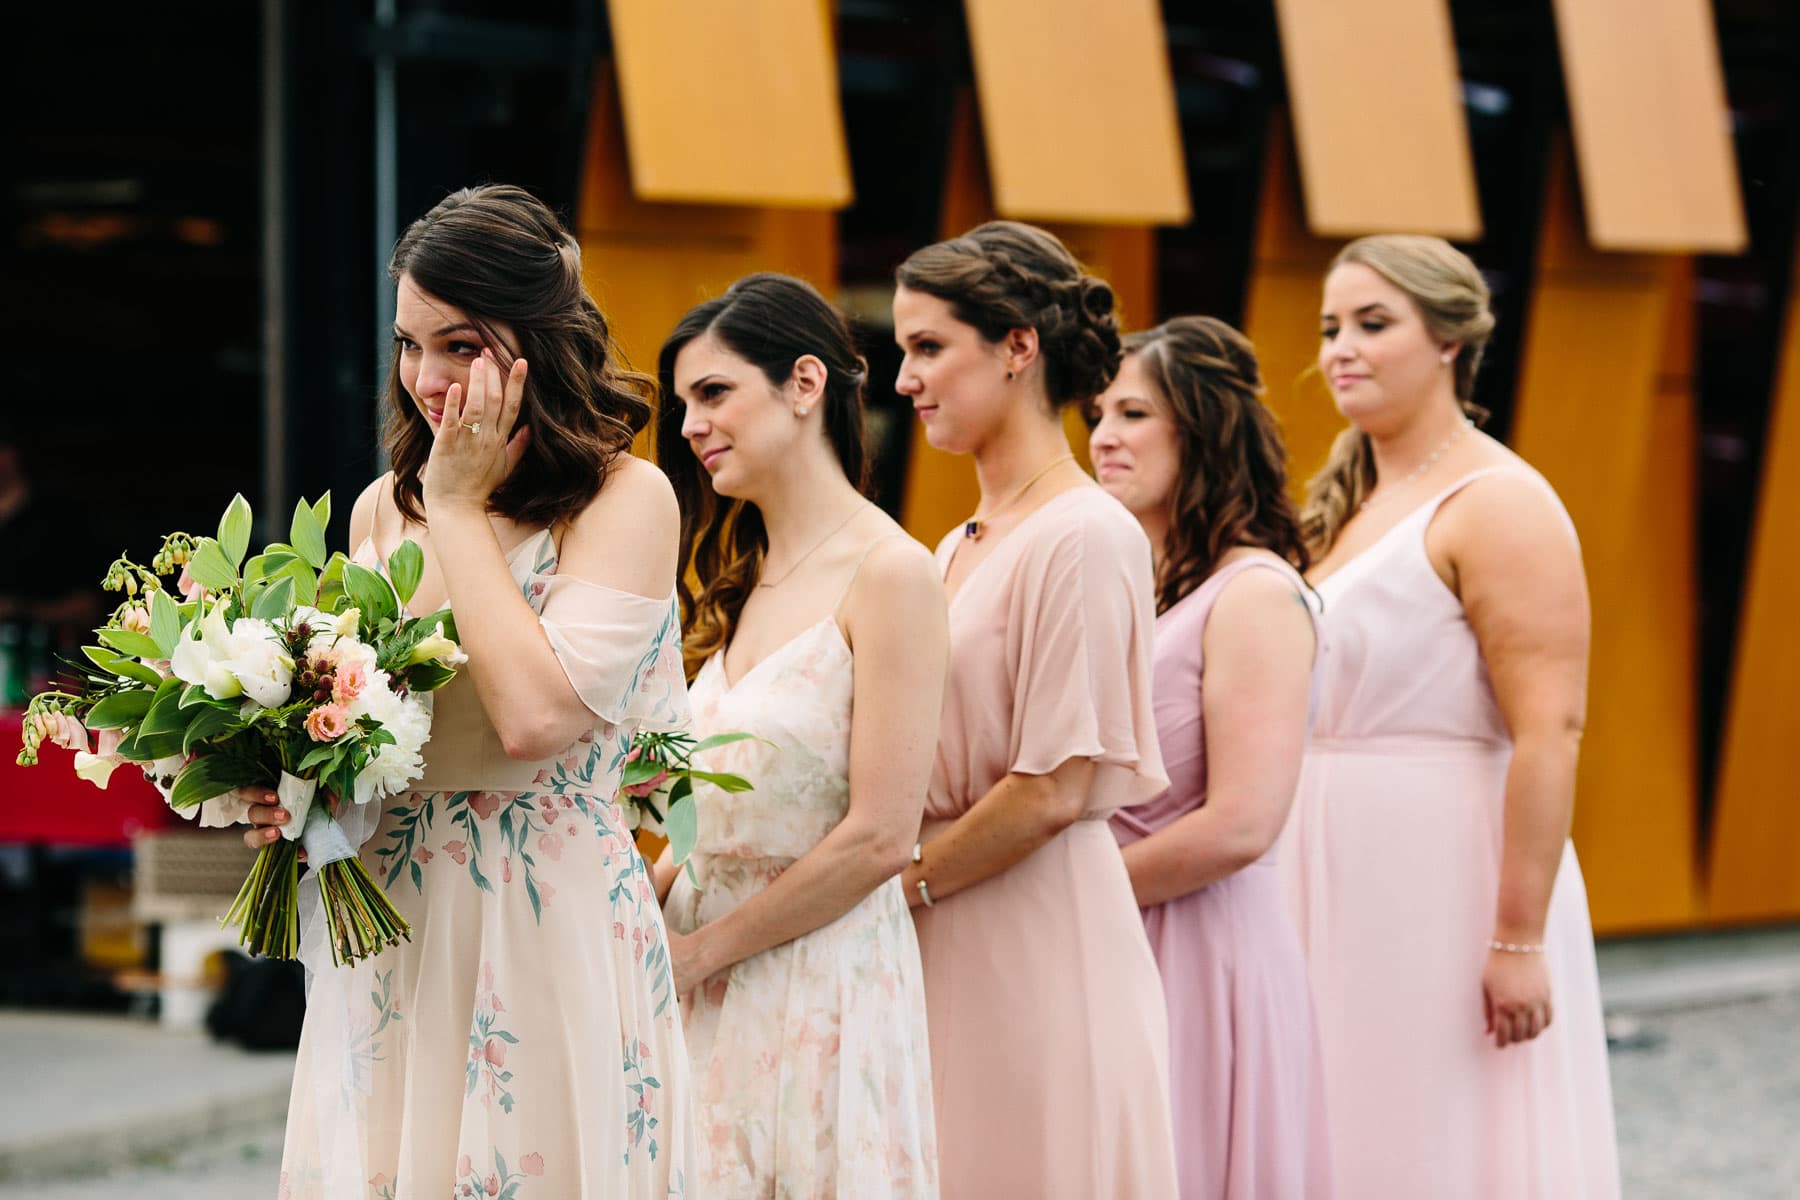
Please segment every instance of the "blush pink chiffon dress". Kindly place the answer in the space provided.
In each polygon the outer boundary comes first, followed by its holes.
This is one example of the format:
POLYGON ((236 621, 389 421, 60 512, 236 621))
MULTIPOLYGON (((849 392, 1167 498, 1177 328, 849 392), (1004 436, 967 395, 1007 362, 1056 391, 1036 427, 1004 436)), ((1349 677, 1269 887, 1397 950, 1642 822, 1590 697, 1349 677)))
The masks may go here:
POLYGON ((1324 1054, 1334 1176, 1338 1196, 1411 1200, 1612 1200, 1620 1187, 1595 952, 1582 878, 1572 845, 1565 844, 1548 913, 1545 945, 1552 990, 1552 1024, 1537 1039, 1498 1050, 1485 1030, 1482 977, 1494 924, 1501 859, 1505 784, 1513 747, 1477 641, 1458 598, 1443 584, 1426 555, 1425 532, 1440 506, 1457 491, 1498 470, 1550 486, 1525 467, 1502 467, 1470 474, 1438 494, 1319 584, 1328 652, 1313 734, 1288 829, 1282 874, 1312 979, 1324 1054))

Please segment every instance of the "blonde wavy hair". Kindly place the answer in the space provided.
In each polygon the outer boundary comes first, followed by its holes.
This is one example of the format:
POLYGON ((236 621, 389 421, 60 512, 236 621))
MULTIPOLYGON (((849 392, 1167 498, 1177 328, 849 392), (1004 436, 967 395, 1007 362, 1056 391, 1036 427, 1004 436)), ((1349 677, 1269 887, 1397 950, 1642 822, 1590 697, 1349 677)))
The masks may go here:
MULTIPOLYGON (((1488 286, 1473 261, 1441 238, 1409 235, 1380 235, 1361 238, 1346 245, 1333 260, 1330 270, 1351 264, 1363 265, 1406 294, 1418 310, 1431 336, 1437 341, 1461 345, 1452 367, 1454 395, 1464 412, 1479 425, 1489 414, 1472 399, 1475 376, 1494 323, 1488 286)), ((1343 525, 1353 516, 1376 482, 1369 437, 1352 424, 1339 433, 1321 470, 1309 480, 1300 515, 1301 534, 1315 561, 1328 553, 1343 525)))

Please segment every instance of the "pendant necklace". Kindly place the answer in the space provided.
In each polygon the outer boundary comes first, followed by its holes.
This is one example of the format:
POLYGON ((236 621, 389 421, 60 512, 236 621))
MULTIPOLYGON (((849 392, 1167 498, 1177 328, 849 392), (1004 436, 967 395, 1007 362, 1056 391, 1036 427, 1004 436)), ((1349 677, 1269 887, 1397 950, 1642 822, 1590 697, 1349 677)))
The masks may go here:
POLYGON ((978 541, 982 535, 985 525, 996 515, 1004 511, 1023 496, 1032 486, 1056 467, 1065 462, 1073 462, 1074 456, 1072 452, 1053 460, 1033 475, 1022 485, 984 517, 972 517, 965 523, 963 531, 966 540, 978 541))

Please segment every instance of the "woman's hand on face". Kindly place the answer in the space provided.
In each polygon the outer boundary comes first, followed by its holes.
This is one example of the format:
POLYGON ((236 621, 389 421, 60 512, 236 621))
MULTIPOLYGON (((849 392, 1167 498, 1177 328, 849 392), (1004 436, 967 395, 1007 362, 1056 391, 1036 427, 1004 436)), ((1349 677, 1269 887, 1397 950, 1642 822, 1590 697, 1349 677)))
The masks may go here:
POLYGON ((1492 1035, 1497 1049, 1531 1040, 1544 1031, 1551 1022, 1551 989, 1548 969, 1542 953, 1520 953, 1490 950, 1482 981, 1487 1032, 1492 1035))
MULTIPOLYGON (((275 842, 282 834, 281 828, 291 821, 291 814, 280 806, 278 792, 266 787, 245 787, 236 790, 236 799, 246 806, 244 819, 252 826, 243 833, 243 840, 250 848, 259 850, 275 842)), ((299 853, 300 860, 305 861, 306 854, 303 848, 299 853)))
POLYGON ((423 475, 423 498, 428 520, 432 511, 464 506, 485 513, 489 497, 512 473, 530 441, 530 429, 518 422, 528 368, 524 359, 515 359, 510 370, 503 373, 488 349, 471 366, 466 394, 461 384, 452 384, 448 390, 444 411, 423 475))

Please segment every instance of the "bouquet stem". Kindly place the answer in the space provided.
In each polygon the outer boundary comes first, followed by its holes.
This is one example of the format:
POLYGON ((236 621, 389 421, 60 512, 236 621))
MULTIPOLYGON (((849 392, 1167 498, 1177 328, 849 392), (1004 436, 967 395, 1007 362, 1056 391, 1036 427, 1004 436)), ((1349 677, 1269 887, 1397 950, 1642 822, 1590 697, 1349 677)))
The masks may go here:
POLYGON ((352 857, 328 864, 317 874, 334 962, 340 966, 367 958, 404 939, 410 940, 410 926, 368 874, 359 859, 352 857))
POLYGON ((297 956, 299 939, 297 906, 298 892, 299 844, 285 839, 280 839, 262 848, 237 896, 221 923, 222 928, 237 925, 239 929, 239 943, 253 954, 278 959, 291 959, 297 956))

